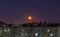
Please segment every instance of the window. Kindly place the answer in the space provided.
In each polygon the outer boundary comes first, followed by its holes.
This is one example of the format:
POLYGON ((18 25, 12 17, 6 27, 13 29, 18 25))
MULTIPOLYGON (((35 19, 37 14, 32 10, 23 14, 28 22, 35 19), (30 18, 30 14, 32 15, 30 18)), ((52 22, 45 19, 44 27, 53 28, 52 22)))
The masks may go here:
POLYGON ((38 33, 35 33, 35 36, 38 36, 38 33))
POLYGON ((53 36, 52 32, 50 35, 51 36, 53 36))
POLYGON ((50 29, 47 29, 47 32, 50 32, 50 29))
POLYGON ((29 34, 26 33, 25 35, 27 36, 29 34))
POLYGON ((10 32, 12 30, 8 29, 4 29, 4 32, 10 32))

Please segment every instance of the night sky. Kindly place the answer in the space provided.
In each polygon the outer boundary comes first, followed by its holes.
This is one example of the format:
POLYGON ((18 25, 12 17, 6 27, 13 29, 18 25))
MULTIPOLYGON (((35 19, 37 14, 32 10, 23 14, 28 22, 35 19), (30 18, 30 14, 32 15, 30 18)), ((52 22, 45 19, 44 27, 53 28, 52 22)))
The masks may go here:
POLYGON ((32 16, 32 21, 36 21, 37 22, 41 21, 54 22, 60 23, 60 1, 56 0, 0 0, 0 20, 5 22, 12 23, 21 23, 29 21, 27 19, 28 16, 32 16))

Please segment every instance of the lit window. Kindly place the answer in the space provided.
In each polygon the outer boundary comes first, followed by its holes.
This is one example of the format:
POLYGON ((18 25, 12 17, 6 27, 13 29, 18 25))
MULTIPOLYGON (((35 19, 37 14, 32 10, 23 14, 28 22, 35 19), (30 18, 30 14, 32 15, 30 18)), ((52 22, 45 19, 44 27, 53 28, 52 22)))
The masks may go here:
POLYGON ((44 36, 45 37, 47 37, 45 33, 44 36))
POLYGON ((38 33, 35 33, 35 36, 38 36, 38 33))
POLYGON ((26 32, 26 37, 28 35, 26 32))
POLYGON ((12 30, 8 29, 8 33, 9 32, 12 30))
POLYGON ((6 28, 4 31, 5 32, 7 32, 6 28))
POLYGON ((47 32, 50 32, 50 29, 47 29, 47 32))
POLYGON ((52 32, 50 35, 51 36, 53 36, 52 32))
POLYGON ((10 32, 12 30, 9 29, 5 29, 4 32, 10 32))
POLYGON ((24 29, 21 29, 21 32, 24 32, 24 29))
POLYGON ((23 36, 23 33, 20 34, 23 36))

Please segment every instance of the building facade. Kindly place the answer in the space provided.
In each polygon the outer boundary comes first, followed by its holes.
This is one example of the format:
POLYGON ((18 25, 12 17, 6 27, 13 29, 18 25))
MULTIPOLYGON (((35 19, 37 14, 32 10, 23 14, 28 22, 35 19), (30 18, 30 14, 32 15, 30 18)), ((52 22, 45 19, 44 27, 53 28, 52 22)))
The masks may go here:
POLYGON ((21 26, 15 27, 8 27, 4 26, 6 27, 0 27, 0 37, 58 37, 56 36, 60 37, 60 29, 57 27, 19 27, 21 26))

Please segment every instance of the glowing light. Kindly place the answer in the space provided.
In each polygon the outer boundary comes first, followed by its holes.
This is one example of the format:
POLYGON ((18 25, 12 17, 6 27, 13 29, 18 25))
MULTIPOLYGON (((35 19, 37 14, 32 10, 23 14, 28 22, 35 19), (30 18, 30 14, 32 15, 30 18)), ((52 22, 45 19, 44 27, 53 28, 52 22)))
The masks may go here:
POLYGON ((6 28, 4 31, 5 32, 7 32, 6 28))
POLYGON ((50 29, 47 29, 47 32, 50 32, 50 29))
POLYGON ((52 32, 50 35, 51 36, 53 36, 52 32))
POLYGON ((47 37, 45 33, 44 36, 45 37, 47 37))
POLYGON ((35 33, 35 36, 38 36, 38 33, 35 33))
POLYGON ((6 31, 10 32, 12 30, 9 29, 6 31))
POLYGON ((23 36, 23 33, 20 34, 23 36))
POLYGON ((12 30, 9 29, 5 29, 4 32, 10 32, 12 30))
POLYGON ((30 16, 28 16, 28 19, 31 20, 33 18, 30 16))
POLYGON ((24 32, 24 29, 21 29, 21 32, 24 32))
POLYGON ((28 35, 26 32, 26 37, 28 35))

